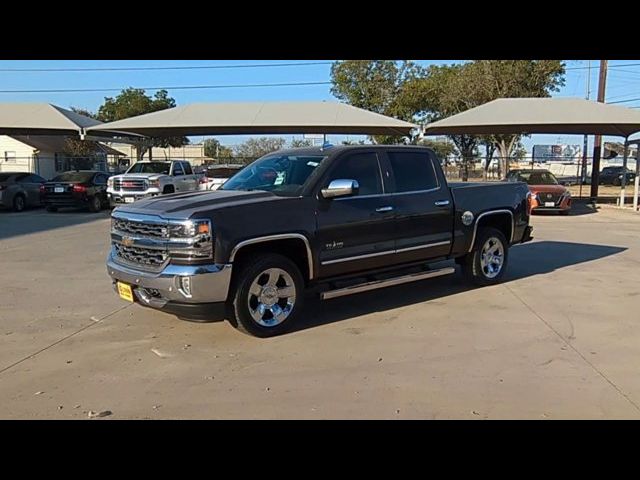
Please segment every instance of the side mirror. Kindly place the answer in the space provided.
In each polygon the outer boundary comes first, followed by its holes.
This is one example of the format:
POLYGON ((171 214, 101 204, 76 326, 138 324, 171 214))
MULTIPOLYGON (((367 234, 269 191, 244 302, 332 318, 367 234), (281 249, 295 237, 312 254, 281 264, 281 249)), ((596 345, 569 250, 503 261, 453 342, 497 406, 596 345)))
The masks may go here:
POLYGON ((356 195, 359 190, 359 185, 356 180, 346 179, 337 179, 332 181, 327 188, 321 190, 321 194, 323 198, 328 199, 356 195))

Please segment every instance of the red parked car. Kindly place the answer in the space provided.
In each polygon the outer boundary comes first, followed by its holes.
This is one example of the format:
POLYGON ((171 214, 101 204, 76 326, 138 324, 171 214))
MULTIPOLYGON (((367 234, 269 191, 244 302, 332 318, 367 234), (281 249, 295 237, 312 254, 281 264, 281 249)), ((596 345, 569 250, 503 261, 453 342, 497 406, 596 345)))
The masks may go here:
POLYGON ((507 181, 523 182, 528 184, 531 194, 531 206, 532 212, 549 211, 559 212, 559 214, 568 215, 571 209, 571 195, 569 191, 565 186, 560 184, 554 175, 548 170, 537 169, 535 170, 511 170, 507 176, 507 181))

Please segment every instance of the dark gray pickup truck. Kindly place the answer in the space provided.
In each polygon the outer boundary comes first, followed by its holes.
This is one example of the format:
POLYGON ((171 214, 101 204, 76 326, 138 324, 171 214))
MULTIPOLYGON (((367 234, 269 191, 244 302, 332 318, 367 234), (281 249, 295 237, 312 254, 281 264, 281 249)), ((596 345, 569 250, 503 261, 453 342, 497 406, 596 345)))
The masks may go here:
POLYGON ((344 146, 282 150, 262 157, 233 176, 218 191, 179 193, 153 198, 116 208, 112 213, 111 248, 106 267, 121 298, 191 319, 208 320, 224 315, 239 329, 262 338, 282 333, 304 314, 302 307, 305 292, 314 292, 327 299, 453 273, 454 266, 433 268, 433 263, 453 258, 469 280, 484 286, 499 282, 505 272, 510 245, 531 240, 529 189, 525 183, 447 184, 436 155, 429 148, 408 146, 344 146))

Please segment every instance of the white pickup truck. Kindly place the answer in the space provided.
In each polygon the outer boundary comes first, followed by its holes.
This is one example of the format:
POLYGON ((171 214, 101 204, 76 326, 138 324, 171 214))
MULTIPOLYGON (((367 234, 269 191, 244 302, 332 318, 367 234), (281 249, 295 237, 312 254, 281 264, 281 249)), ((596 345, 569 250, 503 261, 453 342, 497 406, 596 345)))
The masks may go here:
POLYGON ((112 206, 125 203, 132 203, 139 199, 164 194, 188 191, 193 191, 201 189, 202 175, 193 173, 190 163, 186 161, 142 161, 134 164, 123 174, 109 177, 107 191, 112 206))

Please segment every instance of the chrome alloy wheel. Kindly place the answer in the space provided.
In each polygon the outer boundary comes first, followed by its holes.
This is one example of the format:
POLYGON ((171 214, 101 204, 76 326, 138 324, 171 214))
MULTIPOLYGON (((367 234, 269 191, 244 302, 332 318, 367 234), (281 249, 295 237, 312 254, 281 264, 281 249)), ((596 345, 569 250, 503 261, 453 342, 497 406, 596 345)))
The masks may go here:
POLYGON ((254 280, 249 290, 248 301, 249 312, 254 320, 260 325, 266 327, 273 327, 283 322, 289 315, 294 307, 296 299, 296 288, 292 277, 284 270, 277 268, 270 268, 259 274, 254 280))
POLYGON ((480 265, 484 275, 488 278, 494 278, 501 272, 504 262, 504 247, 501 241, 495 237, 490 237, 483 246, 481 252, 480 265))

